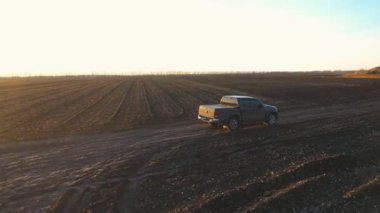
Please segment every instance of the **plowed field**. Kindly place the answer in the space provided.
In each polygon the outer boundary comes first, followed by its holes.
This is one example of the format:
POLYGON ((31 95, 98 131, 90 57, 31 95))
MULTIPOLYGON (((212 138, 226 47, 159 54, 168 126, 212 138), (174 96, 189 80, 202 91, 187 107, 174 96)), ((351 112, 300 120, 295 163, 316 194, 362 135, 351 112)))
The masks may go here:
POLYGON ((153 78, 141 77, 80 77, 68 79, 50 78, 24 80, 4 79, 0 81, 0 114, 1 122, 0 131, 1 141, 10 140, 22 140, 86 131, 123 130, 139 127, 147 124, 162 123, 196 116, 196 109, 199 104, 209 102, 216 102, 224 94, 234 92, 228 89, 218 88, 181 79, 166 78, 158 77, 153 78))
POLYGON ((8 78, 0 79, 0 212, 218 212, 380 212, 380 79, 342 78, 334 73, 269 73, 265 74, 205 75, 191 76, 107 76, 8 78), (244 128, 235 133, 213 128, 196 120, 198 104, 214 103, 226 94, 239 94, 255 96, 280 107, 280 125, 274 128, 261 125, 244 128))

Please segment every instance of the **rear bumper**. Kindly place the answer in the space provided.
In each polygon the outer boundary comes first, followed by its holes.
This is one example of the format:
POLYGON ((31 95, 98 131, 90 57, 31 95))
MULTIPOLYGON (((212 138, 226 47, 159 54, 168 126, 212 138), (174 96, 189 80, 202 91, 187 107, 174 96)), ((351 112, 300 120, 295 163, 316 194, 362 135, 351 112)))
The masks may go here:
POLYGON ((198 119, 204 122, 214 124, 221 124, 221 123, 220 119, 213 118, 209 118, 199 115, 198 114, 198 119))

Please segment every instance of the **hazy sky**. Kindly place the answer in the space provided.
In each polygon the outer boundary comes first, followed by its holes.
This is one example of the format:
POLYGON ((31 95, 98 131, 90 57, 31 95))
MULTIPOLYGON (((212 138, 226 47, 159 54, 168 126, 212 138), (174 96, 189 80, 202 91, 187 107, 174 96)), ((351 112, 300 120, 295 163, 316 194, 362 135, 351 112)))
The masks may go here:
POLYGON ((101 73, 130 73, 177 70, 188 71, 227 71, 232 70, 249 71, 292 70, 296 71, 371 68, 380 64, 380 0, 290 0, 286 1, 264 0, 121 0, 5 0, 0 2, 0 75, 78 74, 101 73))

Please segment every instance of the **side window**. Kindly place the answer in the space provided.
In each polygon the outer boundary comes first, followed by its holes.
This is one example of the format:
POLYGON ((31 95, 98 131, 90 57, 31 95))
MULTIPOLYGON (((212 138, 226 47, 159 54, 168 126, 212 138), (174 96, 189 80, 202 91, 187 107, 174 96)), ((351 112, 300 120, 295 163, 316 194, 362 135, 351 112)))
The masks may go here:
POLYGON ((250 107, 258 108, 260 106, 261 102, 259 100, 255 99, 249 99, 249 103, 250 107))
POLYGON ((257 108, 259 107, 261 103, 260 101, 256 99, 251 99, 252 98, 248 99, 240 99, 239 103, 242 108, 257 108))
POLYGON ((260 106, 261 102, 259 100, 255 99, 240 99, 239 102, 240 107, 245 108, 258 108, 260 106))
POLYGON ((249 99, 239 99, 239 103, 240 107, 245 108, 249 108, 250 106, 250 104, 249 99))

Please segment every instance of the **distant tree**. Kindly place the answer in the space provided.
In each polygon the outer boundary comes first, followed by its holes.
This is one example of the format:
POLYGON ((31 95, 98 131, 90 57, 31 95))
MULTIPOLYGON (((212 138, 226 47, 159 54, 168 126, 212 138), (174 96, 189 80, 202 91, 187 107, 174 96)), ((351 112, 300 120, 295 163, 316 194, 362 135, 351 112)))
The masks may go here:
POLYGON ((371 74, 380 74, 380 66, 378 67, 376 67, 371 69, 366 73, 371 74))

